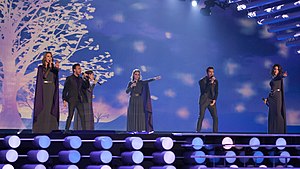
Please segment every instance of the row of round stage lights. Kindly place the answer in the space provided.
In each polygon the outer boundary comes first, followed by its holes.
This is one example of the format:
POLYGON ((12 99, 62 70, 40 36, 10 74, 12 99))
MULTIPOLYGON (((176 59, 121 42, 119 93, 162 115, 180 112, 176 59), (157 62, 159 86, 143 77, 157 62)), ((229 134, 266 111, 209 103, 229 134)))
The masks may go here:
MULTIPOLYGON (((189 168, 189 169, 193 169, 205 167, 207 166, 203 165, 199 165, 204 163, 208 159, 212 163, 219 163, 221 158, 225 159, 224 163, 225 162, 229 163, 234 168, 239 167, 234 164, 238 158, 240 162, 244 164, 248 162, 251 157, 253 162, 260 167, 267 167, 264 165, 259 165, 264 161, 265 157, 269 159, 271 163, 276 164, 276 163, 287 164, 290 160, 290 158, 293 158, 288 151, 282 151, 287 147, 293 147, 300 151, 300 145, 287 145, 285 138, 278 138, 275 143, 275 145, 261 145, 258 138, 254 137, 249 140, 249 144, 234 144, 233 140, 229 137, 223 138, 221 144, 224 150, 225 148, 225 153, 219 155, 215 155, 214 146, 218 146, 220 145, 204 144, 203 140, 199 137, 195 137, 187 140, 187 144, 183 144, 182 146, 188 148, 188 150, 193 149, 193 151, 187 151, 184 155, 185 161, 190 164, 200 164, 189 168), (233 147, 238 150, 242 150, 244 148, 248 148, 250 147, 253 151, 252 155, 246 155, 245 151, 240 151, 238 155, 233 151, 231 150, 233 147), (263 152, 258 150, 260 148, 265 148, 269 150, 276 147, 279 151, 280 150, 279 154, 274 151, 270 151, 268 155, 264 155, 263 152), (208 149, 208 154, 200 150, 204 147, 207 151, 208 149)), ((291 164, 287 166, 292 167, 291 164)), ((295 158, 299 158, 296 155, 295 158)))
MULTIPOLYGON (((169 137, 160 137, 155 140, 142 140, 140 137, 128 137, 124 140, 117 140, 113 141, 109 136, 100 136, 95 138, 95 140, 83 140, 89 142, 94 141, 94 147, 98 149, 97 151, 92 151, 89 155, 84 157, 89 157, 92 164, 86 167, 86 169, 112 169, 109 165, 113 157, 112 154, 108 149, 112 148, 113 142, 123 142, 128 151, 121 153, 122 155, 114 158, 121 158, 124 164, 128 164, 125 166, 120 166, 119 169, 144 169, 140 164, 143 162, 144 158, 152 158, 154 163, 158 166, 153 166, 149 169, 175 169, 175 167, 171 165, 175 160, 175 154, 170 150, 173 146, 173 140, 169 137), (157 152, 153 153, 152 156, 144 157, 143 153, 138 150, 142 149, 144 141, 147 142, 154 142, 155 147, 157 148, 157 152)), ((0 169, 14 169, 13 165, 9 164, 17 161, 19 157, 27 157, 29 161, 34 164, 26 164, 22 166, 22 169, 47 169, 43 164, 49 160, 49 154, 45 149, 49 147, 52 141, 63 141, 63 145, 68 150, 63 150, 58 153, 59 161, 63 163, 52 167, 55 169, 80 169, 75 164, 79 162, 82 156, 77 150, 77 149, 81 147, 83 141, 77 136, 68 136, 63 139, 51 139, 45 135, 37 136, 33 138, 27 138, 21 139, 17 136, 7 136, 2 139, 5 146, 4 150, 0 150, 0 161, 7 164, 0 164, 0 169), (33 141, 33 145, 38 150, 31 150, 25 155, 19 155, 15 148, 18 148, 23 140, 26 141, 33 141)))
MULTIPOLYGON (((15 149, 19 147, 21 143, 21 139, 17 136, 7 136, 4 138, 0 138, 1 141, 3 141, 4 148, 5 149, 0 151, 0 161, 8 164, 0 164, 0 169, 14 169, 14 167, 10 164, 7 163, 12 163, 17 161, 20 155, 18 153, 15 149)), ((33 145, 35 149, 36 150, 31 150, 27 152, 27 155, 22 155, 28 157, 28 160, 33 163, 42 163, 46 162, 49 158, 49 156, 48 152, 44 149, 48 148, 50 144, 50 140, 48 136, 36 136, 35 138, 27 139, 23 139, 25 140, 29 140, 33 141, 33 145)), ((27 164, 22 167, 24 169, 29 169, 45 167, 41 164, 27 164)))

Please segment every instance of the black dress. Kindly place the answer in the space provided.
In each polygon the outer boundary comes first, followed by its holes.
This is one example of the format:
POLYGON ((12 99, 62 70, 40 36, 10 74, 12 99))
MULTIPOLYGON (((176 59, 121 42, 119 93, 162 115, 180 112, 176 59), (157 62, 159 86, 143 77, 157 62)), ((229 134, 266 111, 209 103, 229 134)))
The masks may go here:
POLYGON ((59 116, 58 99, 59 101, 58 94, 58 69, 54 68, 54 67, 46 69, 44 66, 39 66, 38 69, 37 86, 36 88, 35 99, 34 116, 33 127, 32 129, 34 133, 49 133, 53 130, 57 130, 59 125, 59 116))
POLYGON ((286 112, 284 98, 283 78, 283 77, 284 76, 280 75, 273 78, 270 83, 271 91, 268 98, 269 109, 268 118, 268 133, 286 133, 286 112))
POLYGON ((143 80, 138 81, 135 87, 131 88, 132 82, 129 82, 126 92, 126 93, 130 93, 130 97, 129 104, 127 112, 127 131, 147 131, 146 123, 146 119, 144 106, 144 99, 142 96, 143 89, 149 81, 150 82, 155 80, 153 79, 148 79, 150 80, 146 80, 142 81, 143 80))

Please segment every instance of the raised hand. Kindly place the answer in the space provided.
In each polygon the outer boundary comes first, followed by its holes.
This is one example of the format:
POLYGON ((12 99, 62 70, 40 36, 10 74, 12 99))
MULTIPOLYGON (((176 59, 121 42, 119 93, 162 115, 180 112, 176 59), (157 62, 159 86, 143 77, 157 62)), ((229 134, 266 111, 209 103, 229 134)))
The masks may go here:
POLYGON ((130 87, 132 88, 136 86, 136 82, 133 82, 130 87))
POLYGON ((283 74, 284 77, 287 77, 288 75, 287 71, 286 70, 283 74))
POLYGON ((59 69, 59 67, 60 61, 56 61, 55 64, 55 68, 59 69))
POLYGON ((154 79, 156 80, 160 80, 161 78, 161 76, 155 76, 154 79))

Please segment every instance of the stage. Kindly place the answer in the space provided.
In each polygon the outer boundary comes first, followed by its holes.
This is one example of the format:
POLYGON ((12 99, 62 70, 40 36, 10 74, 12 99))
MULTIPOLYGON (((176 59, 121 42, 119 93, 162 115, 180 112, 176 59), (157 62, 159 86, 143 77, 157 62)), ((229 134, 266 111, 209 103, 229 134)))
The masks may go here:
POLYGON ((67 169, 94 169, 99 168, 103 169, 116 168, 125 169, 134 168, 138 169, 145 168, 159 169, 160 168, 176 169, 212 168, 226 168, 230 167, 247 168, 251 168, 266 167, 270 168, 281 167, 300 167, 299 159, 300 147, 300 134, 257 134, 235 133, 177 133, 155 132, 151 134, 143 133, 129 133, 122 131, 72 131, 66 135, 61 131, 55 131, 48 135, 42 134, 32 134, 30 130, 0 130, 0 137, 1 142, 0 151, 1 168, 6 169, 10 168, 23 169, 35 168, 42 169, 44 168, 67 169))

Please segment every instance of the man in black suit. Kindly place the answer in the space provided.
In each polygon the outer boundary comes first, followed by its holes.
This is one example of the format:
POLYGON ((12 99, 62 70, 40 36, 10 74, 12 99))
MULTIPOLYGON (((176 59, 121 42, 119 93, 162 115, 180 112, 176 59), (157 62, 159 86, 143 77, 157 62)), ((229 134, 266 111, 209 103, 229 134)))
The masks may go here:
POLYGON ((71 122, 74 114, 74 110, 77 109, 77 111, 80 117, 81 121, 82 129, 84 130, 86 129, 84 111, 82 102, 83 103, 86 98, 86 96, 83 94, 82 90, 88 88, 88 83, 80 77, 81 72, 81 68, 79 64, 74 64, 72 67, 73 73, 72 75, 67 77, 64 85, 63 94, 63 99, 64 107, 66 107, 68 102, 68 110, 69 110, 65 128, 65 131, 68 132, 70 127, 71 122))
POLYGON ((197 130, 195 131, 200 132, 201 130, 202 124, 204 117, 206 108, 208 108, 209 111, 213 119, 213 132, 218 132, 218 119, 216 106, 216 102, 218 95, 218 83, 217 79, 214 76, 214 68, 212 67, 208 67, 206 70, 207 76, 206 76, 199 81, 200 91, 201 93, 199 101, 199 111, 200 109, 197 125, 197 130))

